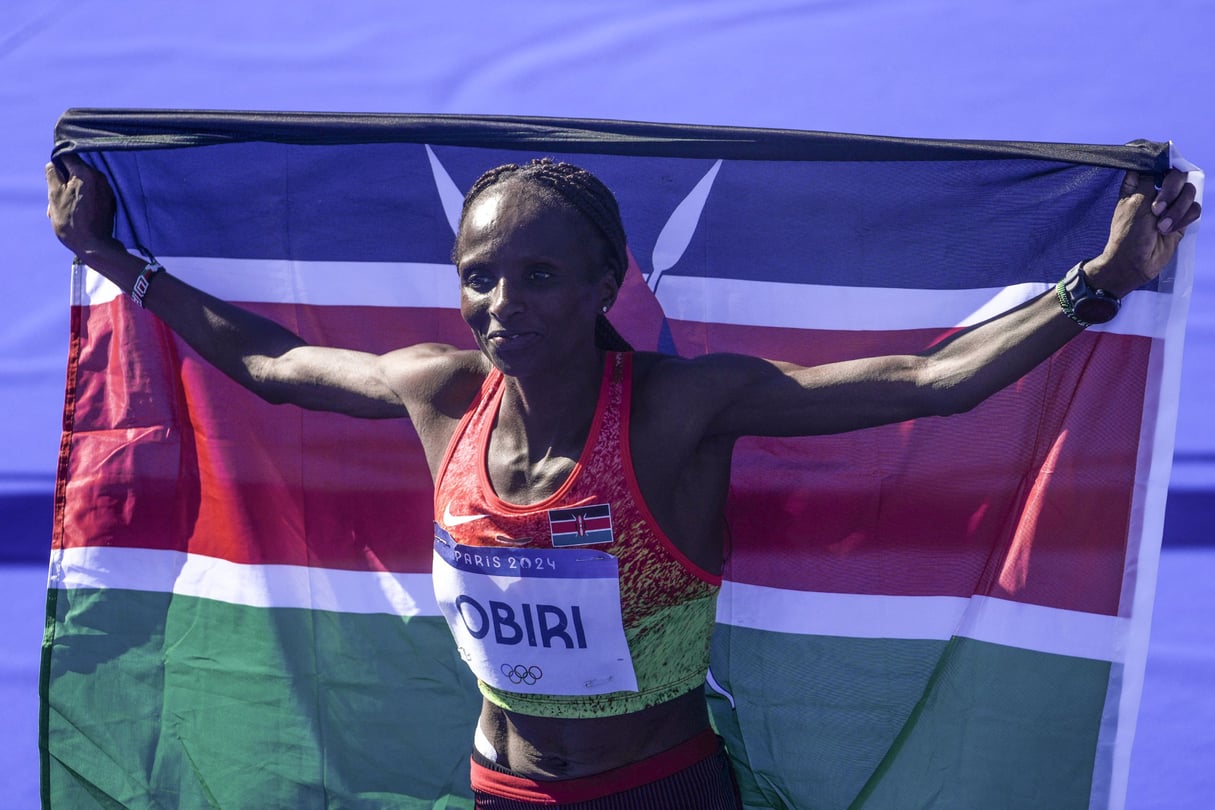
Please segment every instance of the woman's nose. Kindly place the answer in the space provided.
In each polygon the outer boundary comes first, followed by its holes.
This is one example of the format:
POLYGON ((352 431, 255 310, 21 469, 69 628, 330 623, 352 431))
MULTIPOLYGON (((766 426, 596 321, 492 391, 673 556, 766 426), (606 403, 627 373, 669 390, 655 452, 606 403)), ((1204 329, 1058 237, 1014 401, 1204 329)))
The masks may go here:
POLYGON ((521 309, 522 305, 521 296, 517 287, 509 282, 506 278, 501 278, 492 291, 490 297, 490 312, 497 318, 505 317, 521 309))

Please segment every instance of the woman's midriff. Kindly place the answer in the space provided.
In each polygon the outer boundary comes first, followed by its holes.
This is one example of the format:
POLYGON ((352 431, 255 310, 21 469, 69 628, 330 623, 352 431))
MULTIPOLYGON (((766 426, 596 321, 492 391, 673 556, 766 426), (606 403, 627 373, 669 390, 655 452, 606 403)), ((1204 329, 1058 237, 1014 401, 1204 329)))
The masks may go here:
POLYGON ((482 732, 495 749, 498 764, 518 775, 537 780, 555 780, 580 778, 646 759, 674 747, 710 727, 703 690, 696 689, 678 698, 640 711, 611 717, 578 719, 546 718, 512 713, 488 702, 483 702, 479 723, 482 732))

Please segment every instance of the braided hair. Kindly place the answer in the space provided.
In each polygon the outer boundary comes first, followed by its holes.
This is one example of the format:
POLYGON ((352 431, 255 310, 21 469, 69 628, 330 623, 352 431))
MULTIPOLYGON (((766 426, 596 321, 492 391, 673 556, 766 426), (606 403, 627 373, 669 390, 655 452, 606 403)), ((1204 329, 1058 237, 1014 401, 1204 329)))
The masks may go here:
MULTIPOLYGON (((512 180, 532 184, 545 192, 545 196, 580 213, 603 239, 606 267, 612 273, 618 288, 622 285, 628 265, 627 241, 617 201, 605 184, 589 171, 568 163, 555 161, 548 157, 534 159, 525 165, 505 164, 485 172, 473 185, 464 198, 460 221, 461 227, 473 203, 489 188, 501 182, 512 180)), ((617 331, 602 313, 596 317, 595 337, 597 347, 604 350, 631 351, 632 347, 617 331)))

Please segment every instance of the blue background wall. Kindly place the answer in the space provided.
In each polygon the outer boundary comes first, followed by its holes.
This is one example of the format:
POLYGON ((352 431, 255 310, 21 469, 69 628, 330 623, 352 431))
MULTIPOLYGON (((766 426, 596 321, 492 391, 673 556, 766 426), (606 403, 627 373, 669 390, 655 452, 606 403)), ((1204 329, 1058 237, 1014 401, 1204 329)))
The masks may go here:
MULTIPOLYGON (((1199 166, 1215 166, 1215 137, 1210 100, 1215 81, 1214 4, 1200 0, 1154 5, 1126 0, 856 0, 542 1, 509 3, 450 0, 428 6, 385 0, 179 3, 7 0, 0 24, 0 250, 7 270, 0 334, 0 649, 0 792, 5 807, 36 807, 36 681, 53 479, 58 446, 67 337, 68 256, 46 226, 43 170, 56 117, 68 106, 481 113, 583 117, 808 129, 898 136, 1115 143, 1140 138, 1171 141, 1199 166)), ((1197 278, 1187 333, 1178 432, 1151 658, 1131 777, 1130 807, 1206 808, 1215 800, 1215 779, 1206 773, 1215 753, 1215 701, 1202 686, 1215 683, 1215 596, 1215 426, 1210 418, 1215 386, 1215 240, 1199 238, 1197 278)))

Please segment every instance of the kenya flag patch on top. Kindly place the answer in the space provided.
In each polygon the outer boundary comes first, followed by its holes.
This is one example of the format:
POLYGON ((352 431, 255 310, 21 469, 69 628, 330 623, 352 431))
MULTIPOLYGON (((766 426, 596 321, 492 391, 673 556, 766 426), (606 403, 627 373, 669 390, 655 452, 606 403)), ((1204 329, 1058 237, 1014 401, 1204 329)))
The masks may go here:
POLYGON ((613 542, 613 534, 610 504, 604 503, 563 509, 553 509, 548 512, 553 547, 562 547, 609 543, 613 542))

